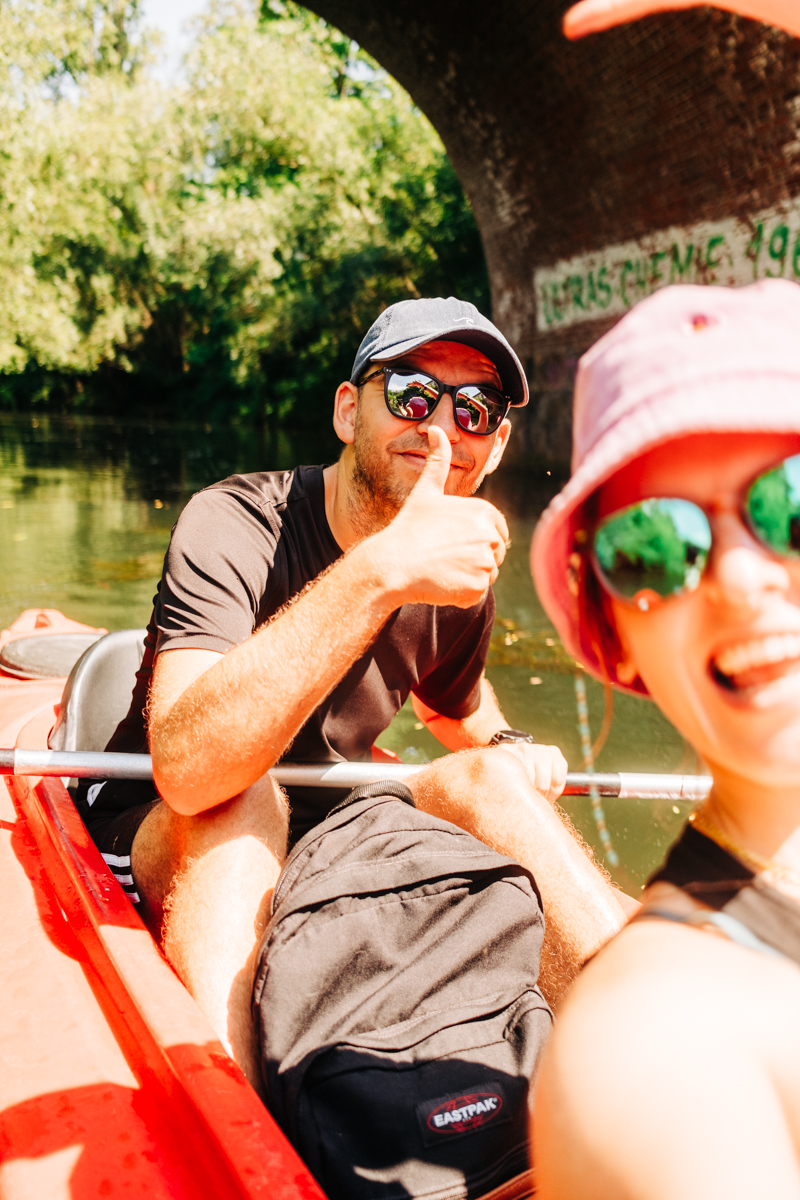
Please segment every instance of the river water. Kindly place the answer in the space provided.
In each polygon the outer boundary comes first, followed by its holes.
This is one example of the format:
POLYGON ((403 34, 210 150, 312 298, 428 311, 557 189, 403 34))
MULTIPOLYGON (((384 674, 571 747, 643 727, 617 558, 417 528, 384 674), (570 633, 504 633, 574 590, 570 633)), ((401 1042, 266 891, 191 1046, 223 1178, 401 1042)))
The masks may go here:
MULTIPOLYGON (((3 569, 0 573, 0 620, 5 628, 24 608, 57 608, 76 620, 112 630, 146 625, 171 528, 186 501, 198 489, 233 472, 290 467, 297 461, 321 461, 325 451, 295 459, 287 442, 260 446, 250 432, 73 418, 0 414, 0 544, 3 548, 3 569)), ((513 541, 496 586, 498 622, 487 672, 511 727, 529 729, 539 741, 559 744, 573 770, 584 769, 576 713, 575 670, 539 604, 531 583, 527 559, 531 534, 539 513, 564 480, 545 473, 502 471, 485 484, 483 494, 506 513, 513 541)), ((610 734, 597 759, 596 769, 695 773, 700 769, 694 753, 649 701, 616 694, 610 734)), ((688 812, 688 806, 664 802, 603 800, 608 830, 621 863, 610 874, 634 892, 663 857, 688 812)), ((425 761, 445 752, 406 706, 379 741, 409 762, 425 761)), ((588 842, 603 856, 590 803, 582 798, 566 798, 563 805, 588 842)), ((589 718, 593 738, 602 727, 605 701, 601 686, 587 678, 589 718)))

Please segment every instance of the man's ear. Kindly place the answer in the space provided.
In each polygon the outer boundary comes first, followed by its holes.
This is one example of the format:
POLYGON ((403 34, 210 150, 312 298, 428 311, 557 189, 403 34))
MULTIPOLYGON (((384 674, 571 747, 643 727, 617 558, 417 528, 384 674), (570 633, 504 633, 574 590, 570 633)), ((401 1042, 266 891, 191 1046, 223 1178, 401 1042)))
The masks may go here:
POLYGON ((344 382, 339 385, 335 394, 333 421, 333 427, 340 441, 348 445, 354 443, 356 413, 358 402, 358 388, 350 382, 344 382))
POLYGON ((488 459, 484 474, 489 474, 495 471, 501 460, 512 429, 511 423, 506 417, 497 429, 493 446, 488 459))

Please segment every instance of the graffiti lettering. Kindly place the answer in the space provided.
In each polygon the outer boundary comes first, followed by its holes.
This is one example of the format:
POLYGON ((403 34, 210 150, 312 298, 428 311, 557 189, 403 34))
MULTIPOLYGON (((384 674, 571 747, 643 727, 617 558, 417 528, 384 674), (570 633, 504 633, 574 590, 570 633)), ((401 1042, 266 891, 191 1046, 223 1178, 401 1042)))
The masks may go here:
POLYGON ((781 224, 774 229, 770 237, 768 251, 770 258, 780 263, 780 271, 774 271, 770 269, 766 269, 766 275, 772 277, 783 275, 789 238, 789 227, 785 224, 781 224))
POLYGON ((767 276, 800 279, 800 199, 780 209, 760 213, 745 222, 737 219, 702 223, 683 229, 674 228, 651 234, 639 240, 581 256, 535 271, 538 328, 543 331, 624 313, 637 302, 662 287, 675 283, 742 285, 767 276))
POLYGON ((678 243, 673 242, 670 253, 671 264, 670 267, 670 283, 679 282, 683 282, 685 278, 690 278, 690 271, 694 249, 694 244, 690 242, 686 248, 685 257, 682 261, 681 258, 678 243))

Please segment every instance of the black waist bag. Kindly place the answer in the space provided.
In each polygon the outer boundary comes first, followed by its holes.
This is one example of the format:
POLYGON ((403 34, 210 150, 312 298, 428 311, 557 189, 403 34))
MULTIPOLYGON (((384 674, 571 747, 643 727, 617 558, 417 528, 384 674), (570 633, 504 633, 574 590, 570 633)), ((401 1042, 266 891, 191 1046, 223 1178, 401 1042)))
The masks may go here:
POLYGON ((528 1168, 528 1091, 553 1020, 537 984, 544 920, 532 875, 456 827, 416 810, 406 787, 385 782, 359 788, 295 846, 275 889, 272 918, 262 941, 253 1000, 269 1109, 331 1200, 453 1200, 481 1195, 528 1168))

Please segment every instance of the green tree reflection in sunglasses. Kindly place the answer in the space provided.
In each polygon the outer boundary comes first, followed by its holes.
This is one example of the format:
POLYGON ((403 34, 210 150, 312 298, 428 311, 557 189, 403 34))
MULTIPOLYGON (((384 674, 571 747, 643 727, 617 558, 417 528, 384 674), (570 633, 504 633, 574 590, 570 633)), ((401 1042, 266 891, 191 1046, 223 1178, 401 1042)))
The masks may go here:
POLYGON ((748 494, 747 507, 754 529, 767 545, 778 553, 789 554, 800 552, 800 456, 795 456, 786 460, 777 468, 761 476, 755 481, 748 494))
POLYGON ((703 512, 689 501, 673 498, 655 498, 640 502, 613 516, 599 528, 595 537, 595 551, 600 566, 622 596, 634 596, 644 583, 664 597, 682 589, 696 587, 705 564, 711 541, 710 528, 703 512))

